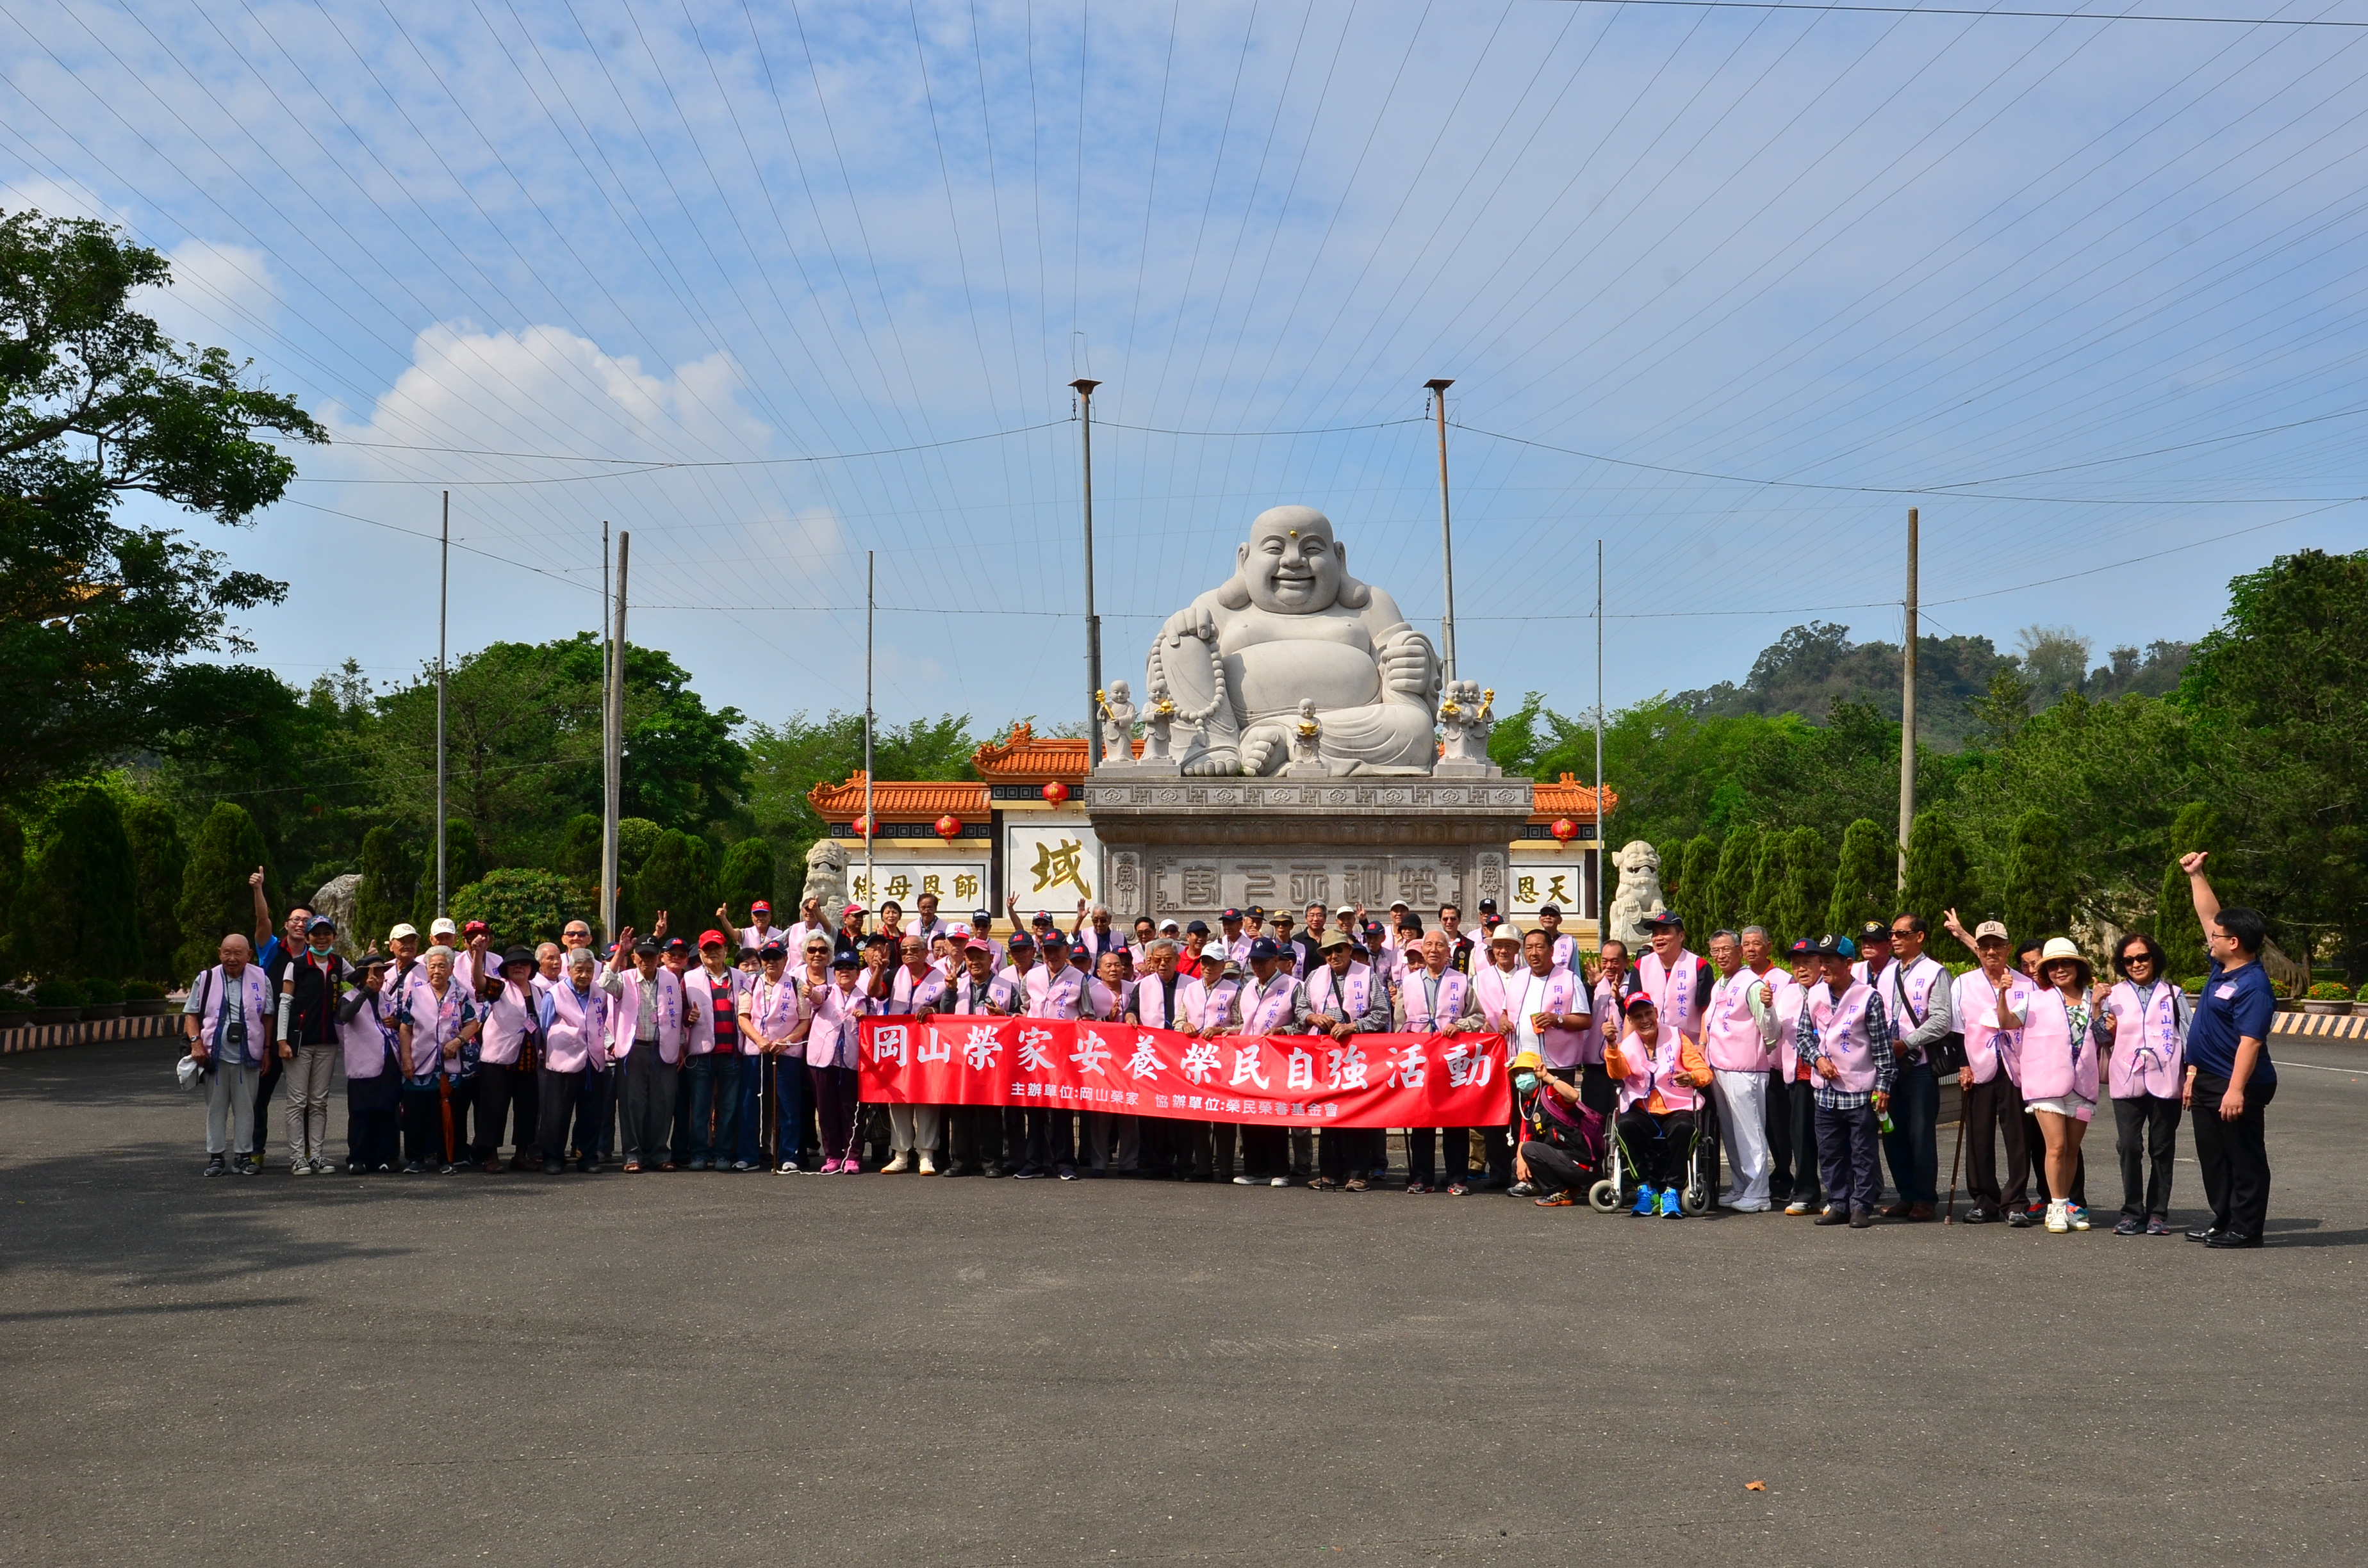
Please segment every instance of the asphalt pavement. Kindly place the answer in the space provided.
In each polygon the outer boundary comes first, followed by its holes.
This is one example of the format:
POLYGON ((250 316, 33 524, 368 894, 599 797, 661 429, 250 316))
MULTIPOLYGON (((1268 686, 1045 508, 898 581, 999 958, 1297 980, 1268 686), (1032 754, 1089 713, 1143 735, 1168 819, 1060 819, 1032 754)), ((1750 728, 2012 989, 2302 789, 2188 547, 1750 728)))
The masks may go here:
MULTIPOLYGON (((202 1105, 171 1087, 172 1052, 145 1043, 0 1058, 0 1563, 675 1562, 684 1564, 1842 1563, 2365 1562, 2368 1050, 2294 1046, 2269 1120, 2276 1175, 2267 1249, 2214 1253, 2178 1239, 2112 1238, 2112 1126, 2091 1130, 2092 1233, 1886 1224, 1862 1233, 1772 1215, 1652 1221, 1490 1197, 1323 1194, 1162 1183, 695 1175, 202 1178, 202 1105)), ((2199 1217, 2192 1159, 2177 1166, 2176 1220, 2199 1217)))

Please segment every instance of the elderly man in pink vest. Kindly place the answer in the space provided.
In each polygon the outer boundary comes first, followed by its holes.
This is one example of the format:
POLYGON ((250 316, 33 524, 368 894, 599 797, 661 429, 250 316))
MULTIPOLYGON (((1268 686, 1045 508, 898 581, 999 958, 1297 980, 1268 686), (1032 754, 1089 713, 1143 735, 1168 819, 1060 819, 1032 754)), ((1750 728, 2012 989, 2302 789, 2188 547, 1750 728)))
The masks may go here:
MULTIPOLYGON (((1304 982, 1309 1028, 1344 1044, 1360 1033, 1387 1033, 1394 1017, 1389 994, 1369 965, 1355 961, 1353 942, 1346 932, 1332 932, 1318 948, 1323 959, 1304 982)), ((1321 1130, 1317 1175, 1310 1186, 1321 1191, 1339 1187, 1351 1191, 1365 1191, 1386 1166, 1386 1130, 1325 1127, 1321 1130)))
POLYGON ((1705 1007, 1703 1045, 1734 1183, 1718 1201, 1740 1212, 1766 1212, 1771 1206, 1770 1186, 1772 1165, 1768 1139, 1767 1097, 1770 1067, 1774 1060, 1779 1024, 1771 1009, 1756 1005, 1756 993, 1771 983, 1745 965, 1741 936, 1721 929, 1710 940, 1711 963, 1717 973, 1705 1007))
MULTIPOLYGON (((1443 932, 1428 932, 1415 949, 1398 993, 1399 1028, 1405 1032, 1452 1034, 1476 1031, 1483 1027, 1477 994, 1468 976, 1450 967, 1451 949, 1443 932)), ((1486 1165, 1476 1177, 1470 1171, 1470 1129, 1443 1130, 1446 1191, 1458 1197, 1489 1185, 1510 1185, 1509 1104, 1508 1123, 1484 1130, 1486 1165), (1501 1172, 1497 1167, 1500 1145, 1503 1157, 1501 1172)), ((1408 1129, 1409 1180, 1406 1190, 1413 1194, 1433 1191, 1435 1130, 1429 1128, 1408 1129)))
POLYGON ((1896 1074, 1887 1015, 1875 988, 1851 972, 1857 954, 1851 939, 1827 935, 1820 939, 1816 951, 1824 977, 1807 990, 1796 1028, 1793 1051, 1813 1074, 1816 1141, 1828 1207, 1816 1223, 1864 1229, 1873 1225, 1881 1182, 1876 1133, 1896 1074))
POLYGON ((635 941, 632 926, 621 931, 609 969, 602 974, 601 988, 611 1003, 609 1056, 620 1060, 625 1075, 621 1097, 624 1171, 636 1174, 650 1166, 669 1171, 677 1168, 671 1145, 677 1080, 691 1020, 691 1009, 679 975, 661 962, 662 949, 655 937, 635 941))
POLYGON ((200 973, 193 983, 183 1014, 190 1054, 207 1078, 207 1176, 222 1176, 227 1169, 244 1176, 260 1174, 261 1162, 256 1140, 256 1087, 265 1063, 271 1056, 275 1019, 270 987, 262 969, 251 961, 251 947, 245 935, 232 933, 219 944, 217 965, 200 973))

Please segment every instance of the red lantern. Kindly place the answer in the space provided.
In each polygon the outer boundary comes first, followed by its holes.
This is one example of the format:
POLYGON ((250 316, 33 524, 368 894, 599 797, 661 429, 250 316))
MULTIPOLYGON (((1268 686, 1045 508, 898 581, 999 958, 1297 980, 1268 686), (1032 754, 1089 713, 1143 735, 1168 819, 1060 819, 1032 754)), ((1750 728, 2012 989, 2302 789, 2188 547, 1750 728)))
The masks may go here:
POLYGON ((850 831, 854 836, 867 840, 873 836, 873 825, 869 816, 856 818, 850 825, 850 831))
POLYGON ((1561 843, 1566 845, 1578 835, 1580 830, 1577 824, 1567 818, 1558 818, 1551 825, 1549 830, 1553 837, 1561 843))
POLYGON ((1057 780, 1047 784, 1042 789, 1042 793, 1044 800, 1055 807, 1062 805, 1069 796, 1069 788, 1064 783, 1057 780))
POLYGON ((960 836, 963 829, 963 824, 960 819, 949 813, 939 817, 934 824, 935 831, 942 839, 951 842, 960 836))

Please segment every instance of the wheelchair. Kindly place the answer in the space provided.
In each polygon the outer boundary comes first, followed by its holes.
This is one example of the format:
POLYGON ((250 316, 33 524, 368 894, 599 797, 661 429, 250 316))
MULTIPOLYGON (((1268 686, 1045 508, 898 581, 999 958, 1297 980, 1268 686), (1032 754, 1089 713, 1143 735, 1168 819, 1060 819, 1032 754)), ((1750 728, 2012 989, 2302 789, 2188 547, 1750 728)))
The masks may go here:
MULTIPOLYGON (((1692 1134, 1682 1155, 1683 1179, 1679 1190, 1680 1211, 1688 1217, 1698 1217, 1713 1210, 1722 1164, 1715 1097, 1702 1090, 1697 1103, 1692 1134)), ((1614 1213, 1632 1205, 1637 1194, 1637 1160, 1625 1143, 1615 1117, 1606 1120, 1607 1161, 1604 1176, 1588 1191, 1588 1205, 1599 1213, 1614 1213)))

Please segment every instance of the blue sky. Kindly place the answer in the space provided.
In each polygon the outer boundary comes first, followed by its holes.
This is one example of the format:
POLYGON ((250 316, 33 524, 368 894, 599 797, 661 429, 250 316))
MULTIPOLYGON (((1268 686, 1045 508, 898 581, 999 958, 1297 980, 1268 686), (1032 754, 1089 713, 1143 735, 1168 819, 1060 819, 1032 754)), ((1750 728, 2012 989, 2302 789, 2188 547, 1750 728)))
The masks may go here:
MULTIPOLYGON (((1075 376, 1099 377, 1096 475, 1107 675, 1133 674, 1161 617, 1224 575, 1247 518, 1281 501, 1327 510, 1364 574, 1435 628, 1441 603, 1435 460, 1421 382, 1450 376, 1461 673, 1577 709, 1593 700, 1595 540, 1609 558, 1611 701, 1741 676, 1759 646, 1812 616, 1896 637, 1905 509, 1921 508, 1928 628, 2011 641, 2025 624, 2070 624, 2105 646, 2206 630, 2230 575, 2291 549, 2367 544, 2361 378, 2368 27, 2214 26, 1592 4, 924 5, 340 3, 23 1, 0 18, 0 202, 107 216, 175 256, 181 284, 155 308, 175 332, 231 346, 338 434, 254 530, 211 540, 294 586, 248 627, 268 662, 300 682, 349 656, 388 683, 434 656, 438 493, 452 491, 454 648, 594 625, 603 518, 632 530, 635 639, 671 648, 708 696, 760 718, 860 703, 864 551, 879 551, 882 713, 1072 716, 1084 709, 1075 376)), ((2368 22, 2357 7, 2246 7, 2245 16, 2368 22)))

